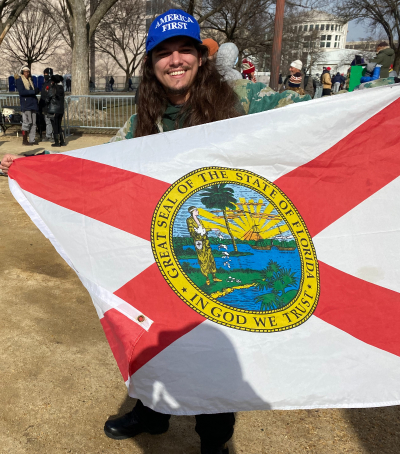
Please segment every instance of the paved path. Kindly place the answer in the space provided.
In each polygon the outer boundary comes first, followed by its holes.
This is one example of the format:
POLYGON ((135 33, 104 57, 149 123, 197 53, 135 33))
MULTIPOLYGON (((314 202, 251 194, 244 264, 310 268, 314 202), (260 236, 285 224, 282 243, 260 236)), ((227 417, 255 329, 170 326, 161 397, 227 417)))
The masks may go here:
MULTIPOLYGON (((142 435, 133 440, 117 441, 108 439, 103 432, 104 422, 108 417, 123 414, 132 408, 134 401, 126 396, 126 389, 108 345, 89 296, 74 273, 57 254, 51 245, 40 233, 10 194, 6 177, 0 177, 0 227, 1 249, 0 272, 0 385, 0 454, 126 454, 199 454, 199 441, 194 429, 194 417, 172 417, 169 433, 159 436, 142 435)), ((400 450, 400 430, 399 406, 379 409, 353 410, 328 410, 251 412, 238 414, 235 434, 231 444, 231 454, 300 454, 304 453, 325 454, 333 453, 398 454, 400 450)), ((0 157, 9 152, 16 154, 23 152, 28 148, 20 145, 21 139, 0 136, 0 157)), ((106 142, 106 136, 71 137, 67 149, 81 148, 106 142)))

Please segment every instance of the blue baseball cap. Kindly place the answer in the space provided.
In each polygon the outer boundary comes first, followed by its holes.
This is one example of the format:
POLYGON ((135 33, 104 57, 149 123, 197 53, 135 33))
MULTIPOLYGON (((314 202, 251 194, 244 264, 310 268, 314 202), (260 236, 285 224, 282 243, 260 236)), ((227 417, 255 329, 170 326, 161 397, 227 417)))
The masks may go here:
POLYGON ((177 36, 187 36, 201 43, 202 41, 200 37, 200 26, 195 18, 182 10, 176 9, 171 9, 156 18, 150 26, 146 42, 146 53, 150 52, 152 49, 165 40, 177 36))

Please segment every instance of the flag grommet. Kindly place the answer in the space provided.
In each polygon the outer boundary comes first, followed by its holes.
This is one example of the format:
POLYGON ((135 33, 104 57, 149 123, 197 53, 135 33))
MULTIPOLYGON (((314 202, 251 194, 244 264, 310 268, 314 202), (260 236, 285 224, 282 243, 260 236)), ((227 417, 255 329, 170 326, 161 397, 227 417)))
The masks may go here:
POLYGON ((137 321, 141 323, 143 323, 145 321, 145 317, 144 315, 140 315, 137 317, 137 321))

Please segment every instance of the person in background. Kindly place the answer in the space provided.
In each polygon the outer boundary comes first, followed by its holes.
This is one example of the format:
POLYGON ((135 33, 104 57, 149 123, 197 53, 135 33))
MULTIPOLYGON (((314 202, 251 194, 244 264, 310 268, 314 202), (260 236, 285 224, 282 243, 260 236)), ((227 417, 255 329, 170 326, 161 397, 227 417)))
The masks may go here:
POLYGON ((331 67, 327 67, 323 72, 321 78, 321 80, 323 87, 322 97, 331 95, 332 82, 330 74, 331 67))
POLYGON ((343 74, 345 73, 341 73, 340 90, 341 90, 345 89, 346 79, 345 75, 343 74))
POLYGON ((39 88, 35 88, 29 67, 23 66, 21 69, 21 77, 18 78, 16 82, 16 87, 19 93, 22 116, 22 127, 23 145, 34 145, 38 143, 35 142, 36 130, 36 117, 39 111, 38 101, 36 96, 39 92, 39 88))
POLYGON ((59 75, 53 75, 51 78, 51 84, 48 95, 47 100, 47 112, 50 116, 53 128, 54 137, 55 141, 51 146, 58 147, 65 146, 64 136, 62 130, 61 124, 64 113, 64 98, 63 77, 59 75))
POLYGON ((50 117, 47 113, 47 100, 49 91, 51 84, 50 78, 53 76, 53 68, 45 68, 44 73, 44 82, 42 86, 41 93, 41 97, 39 101, 39 111, 42 116, 43 114, 45 125, 45 129, 46 133, 44 141, 53 141, 53 129, 50 117))
POLYGON ((234 43, 225 43, 220 46, 217 54, 216 63, 216 67, 218 71, 221 75, 224 81, 242 80, 242 76, 240 72, 234 69, 234 67, 238 61, 238 57, 239 51, 237 47, 234 43))
POLYGON ((113 76, 111 76, 109 81, 110 87, 110 91, 113 91, 113 86, 115 82, 113 76))
POLYGON ((397 78, 397 76, 398 76, 396 71, 394 69, 392 64, 391 67, 389 69, 389 77, 393 77, 397 78))
POLYGON ((351 67, 349 67, 347 73, 347 75, 345 83, 345 90, 349 90, 350 78, 351 71, 351 67))
POLYGON ((320 79, 320 74, 318 73, 316 73, 312 80, 314 93, 313 96, 314 99, 321 97, 322 93, 322 85, 320 79))
POLYGON ((394 49, 390 48, 387 42, 383 41, 377 45, 376 50, 377 54, 375 58, 369 61, 381 65, 380 74, 380 78, 389 78, 389 70, 394 61, 394 49))
POLYGON ((90 92, 94 92, 95 88, 95 85, 93 81, 92 82, 92 78, 90 78, 89 81, 89 86, 90 92))
POLYGON ((71 78, 69 75, 66 80, 66 91, 69 92, 71 91, 71 78))
POLYGON ((133 86, 132 88, 133 83, 132 82, 132 78, 130 77, 128 81, 128 91, 133 91, 133 86))
POLYGON ((243 79, 247 79, 250 80, 255 83, 257 82, 255 75, 255 67, 253 63, 249 60, 245 58, 242 62, 243 69, 242 73, 243 77, 243 79))
POLYGON ((287 89, 288 87, 288 83, 291 76, 299 72, 301 73, 301 72, 303 65, 301 61, 302 60, 295 60, 290 64, 289 71, 289 75, 285 77, 285 79, 282 86, 283 91, 287 89))
POLYGON ((207 38, 203 40, 203 44, 206 46, 207 46, 209 52, 208 57, 209 60, 212 61, 216 61, 217 57, 217 52, 218 54, 219 47, 218 43, 214 40, 210 38, 207 38))
POLYGON ((294 91, 300 94, 300 95, 304 95, 305 94, 304 89, 301 88, 302 79, 302 75, 300 71, 296 72, 297 73, 292 74, 287 83, 285 90, 289 90, 294 91))
POLYGON ((333 86, 333 93, 337 93, 339 91, 341 83, 342 83, 342 77, 338 71, 334 77, 333 77, 331 82, 333 86))

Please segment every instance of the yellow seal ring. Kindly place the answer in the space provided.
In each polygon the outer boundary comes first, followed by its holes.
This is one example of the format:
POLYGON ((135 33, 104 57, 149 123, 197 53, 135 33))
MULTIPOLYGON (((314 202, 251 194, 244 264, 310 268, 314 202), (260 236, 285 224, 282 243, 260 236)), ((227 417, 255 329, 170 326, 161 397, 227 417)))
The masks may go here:
POLYGON ((303 220, 290 199, 275 185, 266 179, 252 172, 245 170, 220 167, 205 167, 187 174, 170 186, 159 202, 154 212, 151 230, 151 241, 154 257, 162 274, 172 289, 187 305, 213 322, 237 329, 255 332, 275 332, 294 328, 305 322, 315 310, 319 296, 320 288, 318 262, 311 237, 303 220), (287 227, 296 243, 301 263, 301 277, 297 292, 289 302, 280 308, 260 311, 236 308, 217 300, 218 292, 209 295, 193 282, 184 271, 174 251, 173 236, 173 228, 176 217, 185 202, 198 191, 222 184, 232 184, 248 188, 259 194, 271 204, 287 227))

